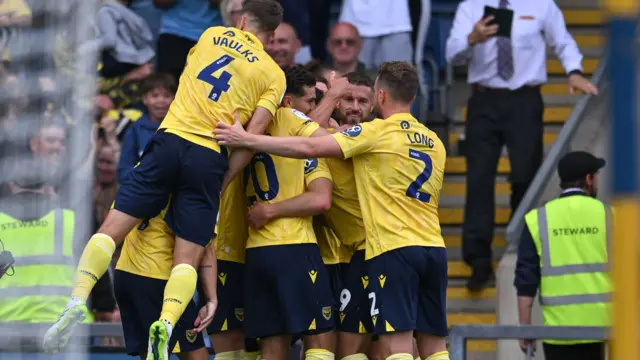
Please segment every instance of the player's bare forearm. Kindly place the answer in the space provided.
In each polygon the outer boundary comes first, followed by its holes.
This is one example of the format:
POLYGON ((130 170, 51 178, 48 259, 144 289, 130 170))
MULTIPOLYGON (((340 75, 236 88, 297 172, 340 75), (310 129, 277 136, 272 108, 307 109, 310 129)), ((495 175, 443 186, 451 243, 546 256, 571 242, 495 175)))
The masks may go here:
POLYGON ((205 249, 205 254, 202 261, 199 269, 199 273, 201 280, 203 288, 204 294, 209 301, 217 301, 217 261, 215 253, 215 246, 212 244, 205 249))
MULTIPOLYGON (((254 152, 247 149, 234 149, 229 159, 229 167, 224 178, 222 188, 223 192, 226 188, 236 176, 242 172, 242 171, 250 161, 254 152)), ((260 106, 258 106, 246 126, 246 132, 250 134, 256 134, 263 135, 273 118, 273 116, 270 111, 260 106)), ((236 124, 240 122, 239 115, 236 111, 234 115, 236 124)))
POLYGON ((523 325, 527 325, 531 324, 531 314, 534 298, 525 296, 518 296, 517 300, 518 304, 519 320, 519 324, 523 325))
POLYGON ((295 197, 277 203, 267 204, 270 208, 271 214, 270 219, 274 219, 284 217, 304 217, 318 215, 323 213, 330 209, 332 200, 333 181, 324 178, 314 180, 309 186, 308 190, 304 193, 295 197))
POLYGON ((331 116, 340 98, 335 92, 329 91, 322 99, 318 105, 307 115, 317 123, 323 128, 329 128, 330 124, 331 116))
POLYGON ((250 161, 254 153, 252 150, 243 148, 235 148, 231 153, 229 160, 229 166, 226 172, 223 180, 222 191, 224 191, 237 175, 241 173, 246 166, 250 161))

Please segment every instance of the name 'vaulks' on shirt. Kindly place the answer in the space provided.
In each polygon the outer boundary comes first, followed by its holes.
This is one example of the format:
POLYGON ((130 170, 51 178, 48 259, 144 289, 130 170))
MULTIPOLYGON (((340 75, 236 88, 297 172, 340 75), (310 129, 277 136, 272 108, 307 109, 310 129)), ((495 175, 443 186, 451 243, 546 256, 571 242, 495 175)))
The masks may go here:
POLYGON ((167 115, 160 127, 185 139, 220 152, 220 147, 213 139, 213 132, 218 121, 234 124, 234 111, 238 111, 243 126, 249 121, 257 106, 263 107, 274 115, 284 95, 286 84, 284 73, 265 51, 262 43, 253 35, 235 28, 219 27, 211 27, 204 32, 195 46, 190 50, 185 68, 180 78, 178 90, 167 115))
POLYGON ((446 158, 446 151, 441 141, 434 132, 418 122, 410 113, 400 113, 385 119, 376 119, 370 122, 357 125, 333 136, 341 148, 345 158, 353 158, 355 176, 366 233, 366 258, 370 259, 388 251, 409 246, 423 246, 444 247, 438 215, 438 202, 443 183, 446 158))
MULTIPOLYGON (((280 202, 304 193, 306 189, 306 184, 320 177, 331 179, 331 175, 325 162, 321 159, 310 159, 306 160, 280 157, 262 152, 257 152, 252 159, 245 174, 248 179, 246 189, 249 205, 256 202, 267 203, 280 202), (306 176, 305 172, 309 173, 315 169, 313 177, 306 176), (325 171, 318 171, 322 166, 325 171), (304 164, 308 162, 306 170, 304 164)), ((317 243, 312 224, 312 217, 289 217, 272 220, 260 229, 249 228, 249 236, 246 248, 277 245, 317 243)), ((301 112, 290 108, 280 108, 271 124, 267 127, 266 134, 273 136, 302 136, 309 137, 320 127, 314 122, 301 112)))

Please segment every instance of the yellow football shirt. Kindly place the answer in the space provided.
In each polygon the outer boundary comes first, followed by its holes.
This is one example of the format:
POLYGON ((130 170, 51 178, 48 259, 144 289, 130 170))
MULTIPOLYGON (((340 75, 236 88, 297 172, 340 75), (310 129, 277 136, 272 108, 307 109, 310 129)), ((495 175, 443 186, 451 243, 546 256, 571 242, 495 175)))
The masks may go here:
MULTIPOLYGON (((302 194, 306 188, 305 182, 310 182, 321 176, 331 178, 328 168, 323 176, 320 171, 315 171, 313 177, 305 176, 305 163, 311 160, 294 159, 276 156, 262 152, 257 152, 250 162, 247 189, 248 202, 274 203, 289 199, 302 194)), ((247 241, 247 248, 277 245, 293 244, 316 243, 312 225, 312 217, 287 217, 273 220, 260 229, 249 228, 249 237, 247 241)), ((271 124, 267 128, 266 134, 272 136, 310 136, 320 127, 314 122, 301 112, 290 108, 280 108, 271 124)), ((316 165, 322 163, 315 160, 316 165)))
POLYGON ((166 207, 159 215, 151 219, 146 223, 142 221, 127 235, 123 244, 121 254, 115 269, 124 271, 141 276, 165 280, 169 279, 173 264, 173 258, 175 239, 175 235, 165 222, 164 219, 167 209, 166 207))
POLYGON ((341 148, 345 158, 353 158, 355 176, 366 232, 366 259, 370 259, 385 252, 408 246, 423 246, 444 247, 438 216, 438 205, 440 192, 442 188, 446 158, 446 151, 443 144, 434 132, 418 122, 410 113, 400 113, 390 117, 356 125, 340 133, 333 135, 341 148))
POLYGON ((245 257, 245 247, 248 236, 247 207, 247 201, 245 192, 243 176, 237 176, 229 185, 222 195, 220 203, 220 211, 216 229, 216 236, 215 240, 216 250, 216 256, 218 260, 230 261, 240 263, 244 263, 245 257))
POLYGON ((274 114, 283 98, 286 87, 286 80, 283 72, 280 68, 265 51, 262 43, 253 35, 235 28, 213 27, 205 31, 195 46, 190 50, 185 68, 180 78, 179 85, 175 98, 160 128, 203 146, 220 151, 219 145, 213 140, 213 132, 218 121, 234 124, 234 111, 238 110, 240 119, 243 125, 249 121, 257 106, 263 107, 274 114))
POLYGON ((334 183, 332 198, 332 206, 328 211, 324 213, 324 217, 327 224, 333 231, 344 246, 347 254, 351 254, 357 250, 365 249, 366 234, 359 201, 354 172, 353 164, 351 159, 341 160, 343 159, 327 158, 326 160, 332 175, 334 183))

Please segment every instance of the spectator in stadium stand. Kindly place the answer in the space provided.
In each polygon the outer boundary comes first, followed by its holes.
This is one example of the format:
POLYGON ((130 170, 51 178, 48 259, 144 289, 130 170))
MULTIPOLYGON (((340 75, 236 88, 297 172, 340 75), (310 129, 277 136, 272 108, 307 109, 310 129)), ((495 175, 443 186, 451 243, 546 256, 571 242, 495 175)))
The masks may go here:
POLYGON ((301 43, 294 28, 290 25, 283 22, 275 30, 274 35, 266 48, 268 53, 278 65, 282 68, 295 65, 296 64, 295 59, 296 54, 300 49, 301 43))
POLYGON ((518 206, 542 161, 543 153, 543 116, 544 104, 539 87, 547 81, 546 58, 546 46, 553 48, 568 76, 568 85, 571 91, 580 90, 586 93, 597 94, 597 88, 583 76, 581 63, 583 57, 576 43, 567 30, 562 13, 553 0, 542 0, 533 2, 508 0, 493 1, 480 0, 476 1, 464 1, 458 6, 452 28, 446 44, 446 58, 448 62, 457 65, 468 64, 468 82, 472 87, 472 94, 468 101, 466 134, 467 152, 467 185, 463 231, 463 260, 472 267, 472 274, 467 284, 468 289, 474 291, 484 288, 493 277, 491 242, 493 237, 495 198, 494 189, 497 165, 504 145, 507 147, 511 166, 511 197, 510 202, 512 213, 518 206), (496 37, 497 25, 490 25, 491 18, 483 18, 485 5, 496 6, 500 8, 514 10, 512 37, 496 37))
POLYGON ((209 27, 222 25, 222 20, 218 8, 219 0, 153 0, 155 6, 164 10, 162 18, 162 24, 157 46, 157 71, 170 73, 178 80, 184 68, 189 51, 197 42, 204 31, 209 27))
POLYGON ((339 77, 351 72, 359 72, 366 73, 374 82, 378 71, 367 71, 364 63, 359 61, 359 57, 362 47, 362 40, 356 27, 349 23, 342 22, 336 24, 331 28, 330 35, 327 41, 327 48, 331 58, 332 67, 336 69, 339 77))
POLYGON ((96 175, 93 190, 93 196, 95 213, 95 217, 97 224, 95 228, 97 230, 104 220, 115 198, 117 190, 117 150, 113 146, 105 145, 98 149, 96 165, 96 175))
MULTIPOLYGON (((534 299, 538 290, 545 326, 594 326, 611 327, 611 296, 613 285, 608 269, 609 257, 608 250, 612 212, 608 206, 596 199, 598 187, 598 173, 605 165, 605 160, 586 152, 579 151, 567 154, 559 161, 558 170, 562 195, 539 208, 530 211, 525 217, 526 227, 519 245, 514 284, 517 289, 518 298, 519 324, 531 325, 531 312, 534 299)), ((543 346, 546 360, 605 360, 605 341, 585 341, 545 340, 543 346)), ((524 352, 529 345, 535 347, 535 341, 524 340, 520 343, 524 352)))
MULTIPOLYGON (((66 305, 66 298, 73 284, 72 280, 75 272, 74 250, 79 244, 76 238, 84 235, 75 233, 79 221, 83 221, 82 216, 73 210, 63 207, 54 186, 50 183, 65 152, 66 130, 62 122, 47 122, 33 128, 27 145, 32 155, 14 166, 18 169, 9 183, 3 186, 3 198, 0 202, 0 236, 7 250, 11 251, 15 259, 15 276, 5 276, 0 283, 0 322, 54 323, 66 305)), ((107 321, 119 321, 119 315, 111 289, 111 281, 107 273, 99 282, 92 295, 92 308, 95 313, 86 320, 91 323, 96 319, 107 321)), ((24 344, 24 339, 2 337, 0 347, 24 344)), ((18 332, 17 337, 26 335, 18 332)), ((41 339, 33 339, 39 343, 41 339)))
POLYGON ((360 61, 364 63, 367 69, 376 70, 383 62, 394 61, 403 61, 412 62, 413 58, 412 29, 411 19, 409 11, 409 1, 391 0, 344 0, 340 18, 340 22, 352 23, 358 30, 363 40, 362 48, 360 54, 360 61))
POLYGON ((241 17, 242 0, 220 0, 220 10, 224 26, 229 26, 234 27, 239 21, 241 17))
POLYGON ((134 168, 139 161, 147 144, 156 132, 160 124, 166 115, 170 105, 174 98, 177 88, 177 83, 171 74, 156 73, 147 78, 143 83, 141 92, 143 93, 142 100, 147 110, 145 111, 143 115, 126 130, 122 142, 122 152, 119 160, 118 169, 118 178, 122 181, 127 173, 134 168))

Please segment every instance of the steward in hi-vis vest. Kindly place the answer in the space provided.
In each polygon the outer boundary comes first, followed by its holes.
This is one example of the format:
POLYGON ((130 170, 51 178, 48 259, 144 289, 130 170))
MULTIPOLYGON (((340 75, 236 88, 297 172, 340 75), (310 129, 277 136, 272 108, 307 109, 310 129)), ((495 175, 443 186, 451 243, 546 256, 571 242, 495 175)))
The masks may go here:
MULTIPOLYGON (((595 198, 597 193, 598 171, 605 165, 605 161, 585 152, 571 152, 559 161, 558 172, 561 180, 562 194, 539 208, 532 210, 525 216, 526 228, 519 246, 515 277, 515 285, 517 289, 520 324, 531 324, 531 308, 538 289, 545 326, 611 326, 611 296, 613 284, 608 271, 609 254, 608 245, 612 212, 610 208, 595 198)), ((604 359, 604 342, 591 340, 551 340, 544 340, 544 353, 547 360, 561 359, 565 360, 578 359, 604 359)), ((522 340, 521 345, 524 351, 528 345, 535 347, 535 343, 529 340, 522 340)))

